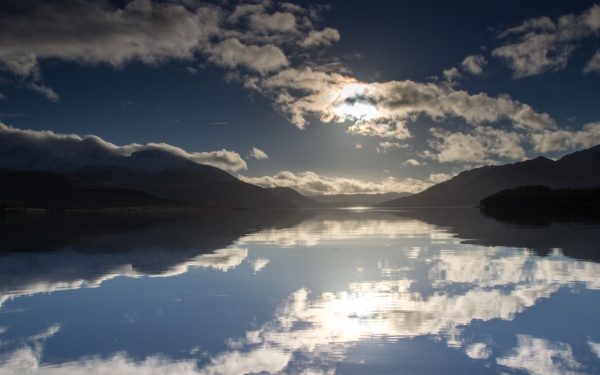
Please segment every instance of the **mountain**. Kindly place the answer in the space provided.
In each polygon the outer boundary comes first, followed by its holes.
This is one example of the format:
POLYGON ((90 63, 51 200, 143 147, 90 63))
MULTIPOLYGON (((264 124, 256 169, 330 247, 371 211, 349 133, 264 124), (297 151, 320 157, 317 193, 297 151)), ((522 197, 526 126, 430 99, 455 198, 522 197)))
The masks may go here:
POLYGON ((329 206, 337 207, 360 206, 374 206, 395 199, 411 195, 411 193, 401 192, 388 192, 390 193, 376 194, 341 194, 323 195, 313 196, 312 198, 318 202, 325 204, 329 206))
POLYGON ((295 206, 291 203, 276 196, 266 189, 250 184, 241 181, 224 171, 215 167, 195 163, 182 157, 158 149, 139 151, 113 165, 107 166, 103 165, 89 166, 84 167, 71 174, 73 178, 93 184, 117 186, 143 191, 161 198, 182 201, 196 205, 217 207, 256 208, 291 208, 295 206))
POLYGON ((522 186, 514 189, 507 189, 485 198, 481 201, 480 206, 483 213, 501 220, 508 220, 537 221, 541 222, 550 219, 566 221, 598 221, 600 217, 600 187, 594 187, 574 189, 552 189, 546 186, 522 186))
POLYGON ((600 186, 600 145, 567 155, 556 161, 541 157, 521 162, 498 166, 486 166, 463 172, 449 180, 433 186, 417 194, 389 201, 379 205, 387 207, 430 207, 467 206, 478 205, 482 199, 503 190, 528 185, 543 185, 553 188, 576 188, 600 186))
POLYGON ((88 209, 111 208, 154 207, 165 207, 178 205, 175 201, 161 199, 144 192, 108 186, 98 186, 81 182, 76 180, 56 173, 32 171, 15 171, 3 169, 0 173, 0 206, 22 208, 61 209, 88 209))
POLYGON ((313 208, 322 207, 323 204, 315 200, 305 196, 301 194, 295 190, 287 187, 275 187, 273 188, 268 188, 267 190, 277 197, 283 200, 291 203, 300 208, 313 208))

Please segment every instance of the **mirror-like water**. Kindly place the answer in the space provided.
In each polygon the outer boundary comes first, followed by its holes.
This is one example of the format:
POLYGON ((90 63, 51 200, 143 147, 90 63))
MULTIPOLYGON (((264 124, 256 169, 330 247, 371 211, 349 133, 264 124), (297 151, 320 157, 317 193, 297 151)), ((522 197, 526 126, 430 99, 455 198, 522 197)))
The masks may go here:
POLYGON ((503 223, 471 209, 395 211, 360 210, 247 212, 200 215, 76 215, 3 218, 0 225, 0 374, 235 374, 254 373, 314 374, 519 373, 545 374, 600 373, 600 227, 592 223, 545 223, 541 225, 503 223))

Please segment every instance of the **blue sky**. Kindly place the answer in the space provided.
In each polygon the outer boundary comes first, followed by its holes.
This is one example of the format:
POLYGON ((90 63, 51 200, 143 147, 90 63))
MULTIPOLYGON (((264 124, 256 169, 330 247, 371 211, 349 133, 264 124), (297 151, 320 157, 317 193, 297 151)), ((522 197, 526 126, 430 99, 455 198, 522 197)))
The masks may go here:
POLYGON ((6 1, 0 7, 0 122, 13 128, 81 135, 94 134, 115 145, 165 143, 193 153, 225 149, 246 162, 228 169, 262 186, 292 186, 306 193, 417 191, 463 170, 484 164, 514 162, 542 154, 554 157, 600 143, 600 89, 600 5, 592 1, 564 1, 524 2, 510 1, 465 2, 422 1, 413 3, 381 1, 281 2, 244 2, 150 1, 118 2, 63 0, 55 1, 6 1), (250 155, 255 146, 269 156, 258 160, 250 155))

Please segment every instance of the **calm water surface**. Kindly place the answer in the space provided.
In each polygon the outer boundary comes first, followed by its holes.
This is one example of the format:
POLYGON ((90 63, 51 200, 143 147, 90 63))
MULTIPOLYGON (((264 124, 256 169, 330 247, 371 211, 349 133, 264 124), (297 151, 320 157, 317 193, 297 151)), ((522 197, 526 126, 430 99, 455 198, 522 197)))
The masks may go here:
POLYGON ((487 217, 472 209, 403 211, 348 210, 217 213, 209 215, 77 215, 0 218, 0 374, 406 374, 529 373, 533 374, 600 373, 600 227, 590 223, 507 223, 487 217))

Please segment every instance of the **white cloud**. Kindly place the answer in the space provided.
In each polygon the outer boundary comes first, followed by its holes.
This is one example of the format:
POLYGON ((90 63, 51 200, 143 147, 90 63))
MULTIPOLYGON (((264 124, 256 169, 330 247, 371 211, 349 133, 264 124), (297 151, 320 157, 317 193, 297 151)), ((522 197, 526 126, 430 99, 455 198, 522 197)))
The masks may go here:
POLYGON ((497 48, 492 51, 493 55, 506 61, 513 72, 515 78, 521 78, 558 70, 565 68, 572 53, 577 46, 577 42, 585 38, 597 36, 597 32, 600 28, 600 5, 596 4, 581 14, 577 15, 570 14, 562 16, 555 20, 545 17, 536 18, 527 20, 520 25, 509 29, 500 34, 502 38, 506 37, 519 36, 516 41, 497 48))
POLYGON ((57 102, 60 99, 58 94, 51 88, 43 84, 38 82, 32 81, 33 82, 28 82, 25 86, 31 90, 40 94, 44 96, 49 100, 53 102, 57 102))
POLYGON ((271 1, 265 1, 255 4, 240 4, 236 6, 233 12, 229 15, 228 20, 231 22, 236 22, 243 18, 245 18, 253 14, 260 13, 264 13, 271 5, 271 1))
POLYGON ((437 184, 448 180, 453 177, 452 176, 452 175, 444 173, 434 173, 429 176, 429 181, 430 181, 435 184, 437 184))
POLYGON ((530 32, 535 31, 554 31, 556 28, 554 21, 548 17, 537 17, 539 18, 534 18, 524 21, 521 25, 510 28, 501 33, 499 37, 504 37, 513 34, 521 34, 530 32))
POLYGON ((251 28, 263 33, 274 32, 296 32, 296 18, 292 13, 284 12, 276 12, 271 14, 263 13, 253 13, 249 18, 251 28))
POLYGON ((0 69, 11 72, 27 84, 20 85, 45 95, 53 101, 59 97, 49 88, 42 84, 40 61, 52 59, 87 64, 105 64, 115 67, 121 67, 133 61, 154 65, 173 60, 194 60, 203 55, 209 62, 231 69, 242 67, 261 74, 278 70, 290 64, 283 49, 299 45, 305 48, 319 46, 326 46, 339 39, 338 31, 329 27, 316 31, 310 19, 318 17, 319 11, 306 12, 301 6, 290 4, 281 4, 280 8, 286 11, 272 11, 273 3, 268 1, 258 4, 240 4, 231 11, 226 5, 220 6, 198 1, 184 1, 162 2, 147 0, 132 0, 119 7, 106 1, 91 2, 84 0, 60 0, 51 2, 36 2, 9 17, 0 15, 0 69), (298 18, 295 14, 308 13, 298 18))
POLYGON ((262 46, 246 45, 235 38, 231 38, 223 41, 213 46, 208 49, 210 56, 208 60, 216 64, 231 68, 235 68, 239 66, 245 66, 261 73, 272 71, 290 64, 282 50, 278 47, 270 44, 262 46))
POLYGON ((535 151, 546 153, 548 152, 570 150, 580 148, 588 148, 598 144, 600 144, 600 122, 595 122, 584 124, 581 130, 564 130, 548 131, 532 134, 531 138, 535 151))
MULTIPOLYGON (((37 3, 21 16, 0 19, 0 66, 24 79, 20 84, 57 101, 60 95, 41 82, 40 61, 53 59, 88 64, 106 64, 119 68, 134 60, 146 64, 157 64, 175 59, 194 60, 201 56, 212 63, 230 70, 226 75, 267 96, 294 125, 304 129, 313 118, 325 123, 343 123, 349 134, 382 138, 377 150, 382 153, 402 144, 396 141, 412 138, 412 125, 423 117, 438 122, 457 119, 475 128, 472 132, 456 133, 456 140, 476 146, 463 159, 472 160, 478 156, 520 159, 524 154, 523 141, 532 133, 549 134, 558 127, 552 117, 506 95, 493 96, 456 89, 453 84, 463 71, 479 76, 487 62, 484 56, 478 54, 467 56, 459 67, 446 70, 446 82, 426 83, 413 81, 361 82, 341 67, 320 65, 312 61, 309 48, 325 47, 340 39, 339 31, 329 27, 315 26, 319 21, 318 10, 293 4, 268 1, 254 4, 239 4, 234 8, 187 1, 159 2, 135 0, 119 8, 107 2, 60 1, 37 3), (507 124, 516 130, 497 130, 505 145, 499 145, 491 139, 492 130, 480 131, 507 124), (301 54, 296 53, 299 47, 306 48, 301 54), (492 145, 491 152, 480 149, 492 145)), ((600 5, 595 5, 580 15, 567 15, 555 20, 545 17, 529 20, 502 33, 500 37, 519 39, 494 50, 494 54, 505 58, 515 66, 515 74, 527 75, 565 65, 574 42, 600 31, 600 5)), ((176 151, 191 160, 210 164, 213 157, 222 160, 214 165, 233 171, 246 169, 246 165, 237 154, 226 150, 201 155, 176 151)), ((442 148, 438 155, 441 159, 461 161, 453 147, 434 137, 431 143, 442 148)), ((599 52, 587 64, 585 71, 595 71, 600 64, 599 52)), ((186 70, 192 74, 197 70, 191 67, 186 70)))
POLYGON ((262 150, 254 146, 250 152, 249 156, 254 159, 259 160, 265 160, 269 158, 267 154, 262 150))
POLYGON ((403 165, 412 166, 420 166, 421 164, 418 160, 414 159, 408 159, 402 163, 403 165))
POLYGON ((593 72, 600 73, 600 50, 597 50, 590 60, 587 62, 584 68, 584 72, 586 73, 593 72))
POLYGON ((75 0, 67 2, 36 3, 25 15, 4 17, 0 23, 0 63, 13 72, 22 76, 29 76, 38 73, 38 59, 51 58, 93 64, 101 63, 118 66, 135 60, 150 64, 158 63, 171 58, 191 58, 194 52, 214 34, 218 31, 219 11, 211 7, 198 7, 192 10, 173 3, 155 3, 143 0, 134 0, 121 9, 115 8, 102 1, 96 2, 75 0))
POLYGON ((411 135, 405 123, 414 122, 421 114, 437 121, 449 118, 459 118, 472 125, 490 124, 508 120, 515 128, 538 130, 556 127, 556 123, 548 114, 535 111, 531 106, 516 101, 505 95, 496 97, 491 97, 484 93, 473 94, 444 85, 432 83, 420 83, 411 80, 368 83, 358 81, 351 77, 336 73, 328 73, 307 68, 299 69, 289 68, 263 80, 253 82, 254 87, 272 97, 279 109, 286 113, 291 121, 301 129, 307 125, 307 117, 312 116, 318 117, 322 122, 353 122, 348 131, 353 134, 370 135, 387 138, 405 139, 411 135))
MULTIPOLYGON (((364 121, 360 121, 348 127, 346 131, 350 134, 365 136, 369 136, 387 139, 396 139, 403 140, 410 137, 410 133, 403 122, 395 123, 389 123, 364 121)), ((387 144, 394 144, 391 142, 387 142, 387 144)))
POLYGON ((313 47, 323 45, 327 46, 331 44, 340 40, 340 36, 339 32, 335 29, 327 27, 322 30, 314 30, 310 31, 306 38, 301 41, 300 45, 304 47, 313 47))
POLYGON ((243 181, 265 187, 290 187, 304 194, 310 195, 331 194, 379 193, 394 192, 418 192, 432 185, 432 183, 410 178, 400 180, 393 177, 389 177, 378 182, 361 180, 352 178, 334 177, 323 176, 313 172, 309 171, 298 173, 294 173, 287 171, 283 171, 271 176, 254 177, 238 176, 243 181))
MULTIPOLYGON (((165 143, 132 144, 120 146, 114 144, 94 135, 79 136, 75 134, 62 134, 49 131, 24 130, 11 127, 0 123, 0 152, 3 156, 0 160, 0 167, 27 170, 42 170, 67 173, 75 171, 83 166, 92 165, 119 165, 119 163, 129 163, 127 158, 137 151, 154 150, 159 150, 171 155, 184 158, 196 163, 210 165, 233 172, 247 169, 247 164, 239 154, 225 149, 207 152, 190 152, 165 143)), ((142 164, 136 164, 136 166, 153 169, 167 167, 171 161, 166 158, 142 164)))
POLYGON ((393 149, 403 149, 408 147, 408 144, 404 143, 395 142, 389 141, 381 141, 376 148, 377 153, 382 154, 384 154, 393 149))
POLYGON ((448 84, 452 85, 456 84, 456 81, 461 78, 461 74, 457 68, 453 67, 442 71, 442 73, 445 79, 448 84))
POLYGON ((523 136, 517 133, 489 127, 476 127, 472 133, 450 132, 442 129, 436 128, 431 129, 432 138, 429 142, 429 146, 435 150, 433 157, 441 162, 479 162, 487 160, 491 157, 498 157, 516 160, 525 159, 526 153, 522 145, 523 136))
POLYGON ((463 60, 461 64, 464 70, 474 75, 479 75, 483 74, 483 68, 487 65, 487 61, 484 56, 480 55, 470 55, 463 60))

